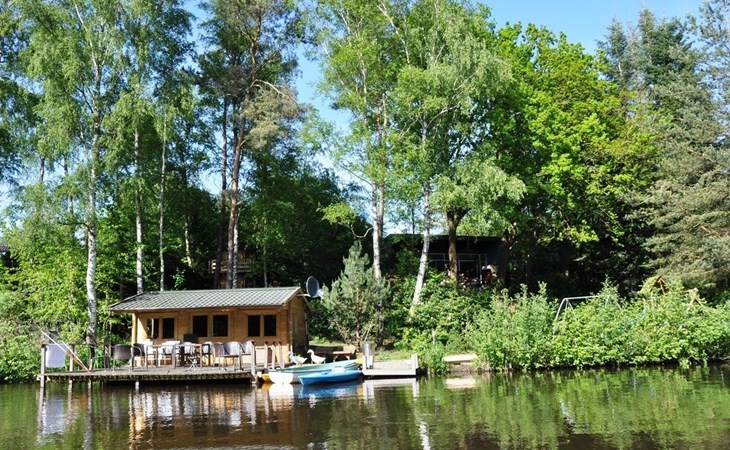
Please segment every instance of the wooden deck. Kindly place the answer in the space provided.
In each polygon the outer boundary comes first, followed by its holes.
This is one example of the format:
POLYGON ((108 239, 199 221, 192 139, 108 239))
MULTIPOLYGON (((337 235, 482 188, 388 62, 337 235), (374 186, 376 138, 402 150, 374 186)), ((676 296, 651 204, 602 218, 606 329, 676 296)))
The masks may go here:
POLYGON ((213 382, 252 383, 256 377, 249 371, 231 367, 224 369, 220 367, 179 368, 163 367, 135 368, 131 370, 127 367, 121 367, 114 370, 108 369, 99 369, 88 372, 81 370, 58 372, 47 372, 37 377, 42 384, 49 382, 93 382, 114 383, 151 384, 175 382, 183 382, 200 383, 213 382))
POLYGON ((419 368, 417 355, 413 354, 411 359, 405 360, 373 361, 372 368, 363 367, 362 372, 366 378, 383 378, 406 377, 417 377, 419 368))

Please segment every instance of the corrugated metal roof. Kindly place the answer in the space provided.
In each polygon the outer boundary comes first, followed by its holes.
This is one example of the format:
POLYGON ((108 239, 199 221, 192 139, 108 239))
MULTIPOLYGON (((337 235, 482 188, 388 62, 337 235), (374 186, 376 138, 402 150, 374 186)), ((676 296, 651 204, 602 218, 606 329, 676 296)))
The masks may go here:
POLYGON ((124 312, 212 308, 241 307, 272 307, 283 306, 295 296, 302 293, 299 287, 278 287, 276 288, 256 288, 234 289, 202 290, 147 292, 133 296, 111 306, 110 311, 119 313, 124 312))

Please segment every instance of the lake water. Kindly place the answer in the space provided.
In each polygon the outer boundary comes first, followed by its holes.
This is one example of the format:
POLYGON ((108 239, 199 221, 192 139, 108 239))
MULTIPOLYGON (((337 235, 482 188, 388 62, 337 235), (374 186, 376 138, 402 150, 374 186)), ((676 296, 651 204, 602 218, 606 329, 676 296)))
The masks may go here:
POLYGON ((49 384, 42 392, 38 385, 0 385, 0 449, 430 449, 730 449, 730 365, 687 369, 628 369, 507 375, 501 374, 463 378, 422 378, 418 380, 383 380, 316 388, 274 385, 260 387, 224 385, 188 386, 122 386, 49 384))

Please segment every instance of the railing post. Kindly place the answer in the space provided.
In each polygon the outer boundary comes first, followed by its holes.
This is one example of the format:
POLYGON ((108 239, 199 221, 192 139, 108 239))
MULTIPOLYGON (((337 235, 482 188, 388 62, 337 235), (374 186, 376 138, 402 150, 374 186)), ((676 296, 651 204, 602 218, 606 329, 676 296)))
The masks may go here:
MULTIPOLYGON (((69 363, 68 370, 69 372, 73 372, 74 370, 74 358, 72 357, 69 358, 69 363)), ((76 354, 76 344, 73 344, 70 346, 72 354, 76 354)))
POLYGON ((250 345, 251 353, 251 373, 254 377, 255 379, 256 375, 256 370, 257 366, 256 361, 256 349, 255 344, 252 340, 251 343, 251 347, 250 345))
POLYGON ((47 347, 45 343, 44 343, 42 344, 41 345, 41 350, 40 373, 40 385, 41 389, 43 389, 45 385, 46 358, 47 347))

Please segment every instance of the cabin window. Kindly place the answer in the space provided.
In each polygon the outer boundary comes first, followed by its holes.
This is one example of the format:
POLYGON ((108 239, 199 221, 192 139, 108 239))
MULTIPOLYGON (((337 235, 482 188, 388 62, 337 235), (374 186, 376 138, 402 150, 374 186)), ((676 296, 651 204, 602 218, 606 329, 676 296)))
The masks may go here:
POLYGON ((162 339, 173 339, 175 336, 175 318, 162 318, 162 339))
POLYGON ((229 335, 228 327, 229 321, 228 315, 213 315, 213 337, 224 337, 229 335))
POLYGON ((159 338, 160 330, 160 318, 155 318, 153 319, 147 319, 147 328, 146 332, 149 339, 155 339, 159 338))
POLYGON ((263 315, 264 321, 264 336, 277 336, 277 324, 276 315, 263 315))
POLYGON ((202 316, 198 315, 192 317, 192 331, 196 336, 201 337, 208 337, 208 315, 202 316))
POLYGON ((277 336, 277 315, 250 315, 248 318, 248 337, 277 336))
POLYGON ((261 332, 260 321, 260 316, 256 315, 248 315, 248 336, 253 337, 259 337, 261 332))
POLYGON ((171 317, 167 318, 151 318, 147 320, 147 336, 151 339, 156 339, 160 338, 165 339, 174 339, 175 333, 175 319, 171 317))

